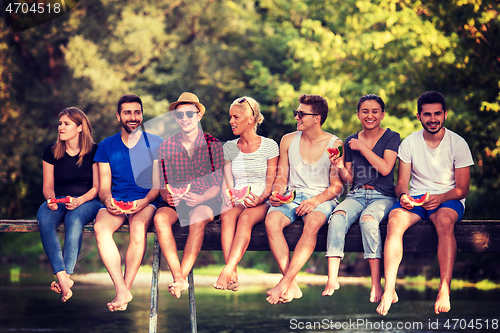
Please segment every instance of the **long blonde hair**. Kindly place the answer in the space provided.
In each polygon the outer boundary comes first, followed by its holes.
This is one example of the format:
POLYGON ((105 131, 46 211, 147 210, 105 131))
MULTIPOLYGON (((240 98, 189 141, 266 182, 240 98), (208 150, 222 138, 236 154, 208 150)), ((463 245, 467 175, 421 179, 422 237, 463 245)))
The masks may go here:
MULTIPOLYGON (((82 125, 82 130, 79 135, 79 144, 80 148, 79 157, 77 163, 78 168, 82 165, 84 156, 92 151, 94 143, 92 136, 92 127, 90 122, 85 113, 79 109, 75 107, 69 107, 60 112, 59 119, 64 115, 65 115, 78 126, 82 125)), ((53 147, 53 151, 55 159, 61 159, 64 155, 66 151, 66 145, 65 141, 60 141, 59 135, 56 142, 53 147)))
POLYGON ((246 112, 247 112, 252 115, 255 119, 254 129, 255 131, 257 130, 257 126, 261 124, 264 120, 264 116, 261 114, 260 107, 259 103, 254 99, 248 96, 243 96, 234 100, 230 107, 237 105, 244 108, 246 112))

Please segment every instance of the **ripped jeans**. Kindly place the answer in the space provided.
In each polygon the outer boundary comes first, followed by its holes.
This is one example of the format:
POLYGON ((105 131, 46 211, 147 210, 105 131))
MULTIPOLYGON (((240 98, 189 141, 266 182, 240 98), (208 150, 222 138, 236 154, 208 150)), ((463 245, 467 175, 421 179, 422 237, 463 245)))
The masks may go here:
POLYGON ((325 257, 344 257, 344 252, 345 236, 352 224, 359 220, 362 238, 365 259, 372 259, 381 258, 382 250, 382 242, 379 227, 379 223, 387 216, 391 209, 397 198, 386 196, 375 190, 369 189, 358 188, 351 191, 347 196, 345 200, 338 205, 330 216, 328 222, 327 249, 325 257))

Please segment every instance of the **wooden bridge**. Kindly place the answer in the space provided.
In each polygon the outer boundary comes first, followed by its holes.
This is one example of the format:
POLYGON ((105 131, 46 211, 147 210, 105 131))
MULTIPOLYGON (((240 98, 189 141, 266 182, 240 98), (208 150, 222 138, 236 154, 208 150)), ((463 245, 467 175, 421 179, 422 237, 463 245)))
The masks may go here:
MULTIPOLYGON (((462 220, 455 225, 455 233, 458 252, 500 252, 500 220, 462 220)), ((405 232, 403 242, 405 252, 436 252, 438 240, 435 228, 430 221, 420 221, 405 232)), ((158 302, 158 285, 161 251, 157 237, 155 232, 151 293, 149 332, 156 332, 157 328, 158 302)), ((38 224, 36 220, 0 220, 0 232, 38 232, 38 224)), ((221 234, 220 221, 216 220, 206 226, 202 250, 221 250, 220 236, 221 234)), ((264 223, 260 222, 253 229, 248 251, 269 251, 268 241, 264 223)), ((345 247, 345 252, 363 252, 359 223, 355 223, 350 229, 346 236, 345 247)), ((302 233, 303 221, 298 221, 287 227, 284 231, 290 250, 294 249, 302 233)), ((188 276, 189 288, 189 296, 191 328, 192 332, 197 332, 193 274, 192 270, 188 276)), ((177 222, 173 229, 178 249, 183 249, 188 235, 188 228, 182 227, 177 222)), ((315 250, 322 252, 326 251, 327 224, 320 229, 315 250)), ((387 221, 381 223, 380 228, 382 239, 386 239, 387 221)), ((83 232, 94 232, 93 222, 85 226, 83 232)), ((116 232, 129 232, 129 225, 124 225, 116 232)), ((57 232, 64 232, 64 224, 60 224, 57 232)), ((154 233, 154 226, 148 232, 154 233)))

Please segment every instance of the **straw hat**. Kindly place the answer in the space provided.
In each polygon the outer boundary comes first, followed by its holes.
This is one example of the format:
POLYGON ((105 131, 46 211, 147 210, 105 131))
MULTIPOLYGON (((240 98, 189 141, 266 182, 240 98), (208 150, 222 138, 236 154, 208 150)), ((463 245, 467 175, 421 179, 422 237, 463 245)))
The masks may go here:
POLYGON ((175 110, 176 106, 181 103, 190 103, 195 105, 199 110, 201 115, 203 116, 205 112, 205 108, 204 105, 199 102, 199 98, 194 94, 189 92, 183 92, 179 97, 177 101, 171 104, 170 103, 169 111, 171 111, 175 110))

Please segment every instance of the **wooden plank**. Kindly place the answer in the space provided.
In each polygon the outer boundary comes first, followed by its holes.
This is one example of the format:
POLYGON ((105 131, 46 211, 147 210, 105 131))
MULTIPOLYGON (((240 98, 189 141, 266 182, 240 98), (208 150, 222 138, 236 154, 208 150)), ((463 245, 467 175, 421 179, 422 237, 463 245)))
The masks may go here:
MULTIPOLYGON (((500 252, 500 220, 463 220, 456 224, 455 233, 459 252, 500 252)), ((438 240, 436 232, 432 223, 428 221, 420 221, 406 231, 403 241, 404 252, 436 252, 438 240)), ((36 220, 0 220, 0 232, 38 232, 38 225, 36 220)), ((220 237, 220 221, 216 220, 205 227, 205 236, 202 250, 221 250, 220 237)), ((270 251, 264 222, 260 222, 253 229, 248 251, 270 251)), ((355 223, 350 229, 346 236, 345 247, 345 252, 363 252, 359 224, 355 223)), ((298 221, 285 228, 284 233, 291 251, 295 248, 303 229, 303 221, 298 221)), ((188 236, 189 228, 180 226, 177 222, 173 228, 178 248, 183 249, 188 236)), ((319 230, 315 251, 323 252, 326 250, 327 224, 319 230)), ((385 221, 380 226, 381 234, 384 241, 387 231, 387 222, 385 221)), ((84 232, 93 232, 93 223, 85 225, 84 232)), ((129 232, 129 226, 125 224, 117 232, 129 232)), ((64 232, 64 226, 62 223, 58 228, 58 232, 64 232)), ((154 232, 153 226, 148 232, 154 232)))

